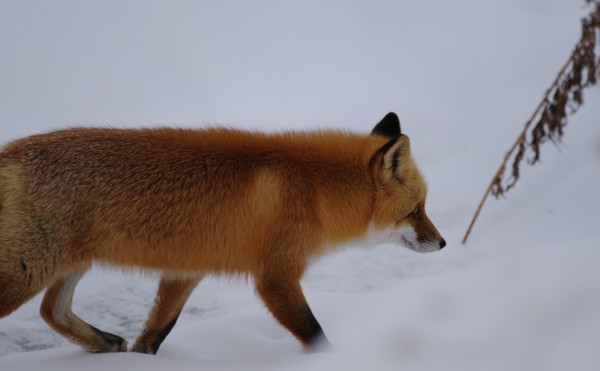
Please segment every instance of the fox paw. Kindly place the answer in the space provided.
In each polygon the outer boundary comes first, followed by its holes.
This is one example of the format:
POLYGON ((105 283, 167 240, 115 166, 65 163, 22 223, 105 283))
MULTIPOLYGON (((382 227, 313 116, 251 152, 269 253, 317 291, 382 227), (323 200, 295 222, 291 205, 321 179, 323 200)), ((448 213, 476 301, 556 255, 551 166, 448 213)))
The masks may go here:
POLYGON ((119 336, 109 333, 102 331, 92 327, 94 331, 100 338, 98 344, 94 344, 93 346, 89 347, 88 351, 92 353, 98 353, 121 352, 127 352, 127 341, 123 338, 119 336))

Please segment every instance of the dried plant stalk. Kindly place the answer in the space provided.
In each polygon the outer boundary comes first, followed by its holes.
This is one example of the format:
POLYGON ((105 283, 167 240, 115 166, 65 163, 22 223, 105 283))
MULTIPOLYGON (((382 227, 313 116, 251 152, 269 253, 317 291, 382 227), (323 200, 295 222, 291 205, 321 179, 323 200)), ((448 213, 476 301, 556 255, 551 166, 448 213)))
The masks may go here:
POLYGON ((520 175, 520 165, 528 153, 532 154, 527 162, 532 165, 540 161, 540 145, 548 141, 558 142, 563 134, 563 130, 567 123, 567 116, 574 113, 583 103, 583 89, 596 84, 600 70, 600 0, 586 0, 591 9, 589 15, 582 20, 582 35, 568 60, 558 73, 555 79, 512 146, 505 155, 502 163, 494 176, 481 201, 466 232, 462 242, 465 243, 486 200, 490 193, 498 198, 514 187, 520 175), (507 165, 512 158, 512 162, 510 178, 505 181, 504 176, 507 165))

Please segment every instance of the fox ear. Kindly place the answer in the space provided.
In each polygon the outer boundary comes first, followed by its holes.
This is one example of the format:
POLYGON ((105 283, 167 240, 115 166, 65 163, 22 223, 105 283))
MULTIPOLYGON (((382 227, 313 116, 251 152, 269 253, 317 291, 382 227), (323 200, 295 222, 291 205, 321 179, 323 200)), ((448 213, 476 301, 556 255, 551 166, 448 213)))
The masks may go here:
POLYGON ((397 137, 401 135, 401 131, 400 122, 398 116, 394 112, 390 112, 378 123, 372 131, 371 134, 374 135, 385 136, 383 137, 393 138, 397 137))
POLYGON ((404 172, 408 167, 411 159, 410 144, 409 138, 405 135, 401 135, 398 137, 394 138, 389 141, 379 150, 380 156, 380 174, 383 180, 388 181, 394 177, 397 179, 401 179, 404 172))

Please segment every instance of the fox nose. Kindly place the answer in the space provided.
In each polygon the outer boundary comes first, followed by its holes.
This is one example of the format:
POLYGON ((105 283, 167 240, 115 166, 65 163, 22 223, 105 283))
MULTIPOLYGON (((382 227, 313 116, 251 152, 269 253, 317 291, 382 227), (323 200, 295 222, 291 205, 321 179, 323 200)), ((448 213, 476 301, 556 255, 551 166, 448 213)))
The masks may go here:
POLYGON ((446 241, 442 238, 439 244, 441 250, 442 249, 446 246, 446 241))

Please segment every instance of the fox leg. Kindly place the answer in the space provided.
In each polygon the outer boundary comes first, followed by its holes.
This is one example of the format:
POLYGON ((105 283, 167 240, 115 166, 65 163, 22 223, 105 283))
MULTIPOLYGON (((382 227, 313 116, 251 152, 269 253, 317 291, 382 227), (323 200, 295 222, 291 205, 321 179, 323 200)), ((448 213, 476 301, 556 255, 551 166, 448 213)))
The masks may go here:
POLYGON ((179 278, 166 275, 162 275, 154 305, 147 320, 144 328, 142 332, 135 342, 131 350, 135 352, 156 354, 161 344, 174 326, 185 303, 194 289, 202 278, 202 276, 179 278))
POLYGON ((44 288, 43 282, 32 282, 30 273, 27 271, 27 267, 23 268, 28 277, 20 277, 14 274, 5 274, 0 271, 0 318, 7 316, 33 297, 44 288))
POLYGON ((35 241, 24 241, 18 242, 19 238, 12 235, 4 230, 0 230, 0 273, 0 318, 8 315, 48 286, 52 282, 54 275, 54 271, 48 268, 41 256, 41 252, 36 251, 35 241))
POLYGON ((80 345, 90 352, 119 352, 126 351, 127 342, 122 338, 112 334, 104 332, 86 323, 73 313, 71 308, 72 304, 74 290, 77 284, 89 267, 86 266, 57 279, 47 290, 43 299, 40 311, 41 315, 48 324, 55 330, 72 341, 80 345))
POLYGON ((290 279, 281 275, 264 275, 261 277, 257 278, 256 287, 257 291, 267 307, 278 321, 294 335, 302 344, 306 351, 312 352, 332 347, 326 338, 320 325, 312 313, 306 301, 299 282, 300 276, 296 279, 290 279))

